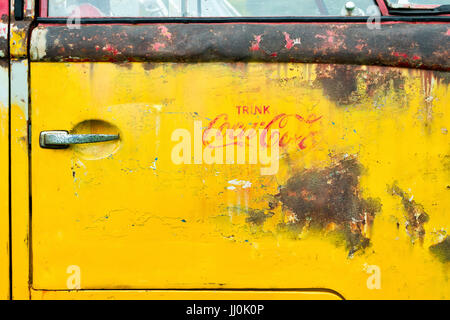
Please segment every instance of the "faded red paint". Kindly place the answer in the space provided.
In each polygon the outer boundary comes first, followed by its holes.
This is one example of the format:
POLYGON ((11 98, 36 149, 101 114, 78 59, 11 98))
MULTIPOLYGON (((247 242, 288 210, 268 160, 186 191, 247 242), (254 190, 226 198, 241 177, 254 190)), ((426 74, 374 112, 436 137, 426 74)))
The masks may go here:
POLYGON ((332 30, 328 30, 327 29, 326 34, 316 34, 315 38, 324 40, 322 43, 321 47, 318 51, 324 52, 329 50, 336 51, 341 50, 346 48, 345 40, 342 34, 346 26, 344 25, 339 25, 336 29, 332 30))
POLYGON ((404 53, 397 52, 393 52, 392 54, 397 57, 401 57, 408 58, 408 55, 404 53))
POLYGON ((316 38, 318 38, 326 40, 329 44, 332 44, 334 41, 335 32, 331 31, 326 31, 326 35, 320 35, 322 34, 316 35, 316 38))
POLYGON ((383 17, 384 16, 388 16, 390 15, 387 7, 385 2, 383 1, 385 0, 376 0, 376 2, 383 17))
POLYGON ((252 51, 256 51, 260 50, 260 43, 262 39, 262 35, 255 35, 254 37, 255 41, 253 41, 251 46, 250 49, 252 51))
POLYGON ((397 8, 414 9, 434 9, 439 7, 441 5, 433 5, 419 4, 409 3, 407 4, 396 4, 397 8))
POLYGON ((287 32, 283 32, 284 36, 285 34, 286 46, 285 46, 288 50, 291 49, 293 47, 295 42, 291 39, 289 34, 287 32))
POLYGON ((109 44, 107 44, 104 48, 103 46, 103 51, 109 52, 113 54, 113 56, 116 56, 119 52, 120 51, 116 49, 116 48, 109 44))
POLYGON ((354 47, 360 51, 362 51, 366 46, 367 48, 367 43, 363 43, 362 41, 358 41, 358 42, 362 42, 354 47))
MULTIPOLYGON (((270 133, 270 130, 279 130, 279 136, 277 140, 271 140, 275 143, 278 143, 280 147, 286 147, 290 144, 295 144, 301 151, 318 143, 314 138, 318 133, 312 125, 320 121, 323 117, 311 114, 306 117, 296 114, 279 114, 273 117, 268 123, 264 122, 256 122, 249 124, 242 122, 230 123, 228 114, 223 113, 219 115, 209 122, 206 130, 215 129, 219 130, 224 138, 226 134, 226 130, 242 130, 239 135, 235 139, 234 144, 238 144, 240 138, 242 138, 246 131, 250 131, 248 139, 252 138, 260 130, 266 130, 262 132, 260 142, 265 148, 266 133, 270 133), (288 121, 294 119, 298 121, 288 121)), ((213 148, 226 146, 226 142, 220 145, 212 145, 205 137, 205 130, 203 137, 203 145, 213 148)))
POLYGON ((172 34, 169 32, 167 27, 165 26, 160 26, 159 25, 158 30, 160 30, 161 34, 169 40, 172 40, 172 34))
POLYGON ((71 14, 72 17, 77 16, 79 12, 79 16, 83 17, 94 18, 99 17, 103 17, 103 15, 100 10, 90 4, 82 4, 75 9, 74 9, 72 13, 71 14))
POLYGON ((46 0, 40 2, 40 16, 43 17, 47 17, 48 15, 48 1, 44 1, 46 0))
POLYGON ((8 9, 8 0, 0 0, 0 18, 3 15, 8 15, 9 10, 8 9))
POLYGON ((155 42, 152 46, 152 49, 156 51, 159 51, 160 48, 164 48, 167 46, 163 43, 156 42, 156 44, 155 42))

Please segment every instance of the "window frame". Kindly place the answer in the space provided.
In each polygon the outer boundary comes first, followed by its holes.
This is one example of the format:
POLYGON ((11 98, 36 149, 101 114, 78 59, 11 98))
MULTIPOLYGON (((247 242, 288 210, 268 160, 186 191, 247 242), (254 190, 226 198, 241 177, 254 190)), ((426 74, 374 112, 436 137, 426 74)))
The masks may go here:
MULTIPOLYGON (((103 20, 112 19, 133 19, 142 20, 146 19, 159 20, 169 20, 182 18, 187 20, 200 19, 230 19, 235 20, 246 19, 251 20, 256 19, 260 19, 264 20, 267 19, 272 20, 276 19, 279 20, 285 18, 289 20, 296 18, 328 18, 335 17, 348 18, 350 17, 338 16, 329 16, 322 15, 318 16, 253 16, 231 17, 166 17, 113 17, 109 16, 94 18, 81 18, 84 19, 105 19, 103 20)), ((43 18, 62 19, 67 19, 67 17, 49 17, 48 12, 48 2, 51 0, 37 0, 39 7, 39 17, 43 18)), ((381 17, 382 16, 388 15, 388 10, 381 7, 380 3, 384 4, 384 0, 372 0, 377 7, 379 8, 381 17)), ((366 21, 368 16, 359 16, 362 17, 366 17, 366 21)))
MULTIPOLYGON (((83 18, 79 19, 81 24, 119 24, 124 23, 129 24, 152 23, 257 23, 261 22, 270 23, 292 23, 297 22, 301 23, 316 22, 326 23, 339 22, 362 23, 367 23, 368 16, 277 16, 247 17, 241 17, 115 17, 83 18)), ((409 9, 409 14, 403 10, 389 8, 387 0, 373 0, 375 5, 377 5, 380 12, 380 22, 422 22, 426 23, 445 22, 450 22, 450 14, 444 13, 436 13, 422 12, 425 10, 413 10, 409 9)), ((48 0, 36 0, 37 10, 38 14, 36 19, 38 23, 62 24, 67 22, 67 17, 48 17, 48 0)))
POLYGON ((385 5, 389 14, 389 15, 402 16, 425 16, 429 15, 440 16, 449 16, 450 12, 448 8, 450 8, 450 3, 445 5, 437 5, 415 4, 405 4, 403 5, 393 4, 388 0, 384 0, 385 5), (445 6, 446 8, 441 8, 445 6))

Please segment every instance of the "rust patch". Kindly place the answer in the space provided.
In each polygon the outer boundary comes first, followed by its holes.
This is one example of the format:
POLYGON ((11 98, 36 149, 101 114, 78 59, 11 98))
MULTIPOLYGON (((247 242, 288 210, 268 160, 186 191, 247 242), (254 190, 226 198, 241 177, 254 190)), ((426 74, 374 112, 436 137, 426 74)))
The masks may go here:
MULTIPOLYGON (((447 30, 447 23, 425 24, 416 23, 384 24, 381 30, 369 30, 364 23, 293 23, 279 24, 257 23, 242 23, 212 24, 190 23, 184 24, 97 25, 85 25, 80 29, 71 29, 62 25, 39 25, 36 30, 45 29, 45 55, 33 57, 34 61, 127 61, 131 59, 142 62, 149 61, 197 62, 202 61, 231 61, 290 62, 371 65, 417 68, 450 71, 449 50, 449 41, 442 41, 442 36, 447 30), (102 48, 111 48, 111 50, 102 50, 102 48)), ((44 36, 43 33, 33 32, 33 37, 44 36)))
POLYGON ((251 209, 247 210, 248 217, 246 218, 246 222, 252 224, 261 226, 262 225, 263 225, 266 220, 274 215, 274 214, 275 213, 271 212, 266 213, 265 210, 256 210, 251 209))
POLYGON ((244 220, 248 223, 255 226, 261 226, 265 223, 267 219, 271 218, 274 214, 275 213, 267 210, 265 210, 249 208, 238 206, 234 207, 229 207, 226 209, 235 211, 239 213, 243 213, 247 215, 247 218, 244 220))
POLYGON ((392 186, 388 186, 388 191, 393 195, 400 196, 402 204, 405 210, 406 226, 406 231, 411 239, 412 243, 414 243, 418 240, 422 245, 425 235, 424 224, 429 221, 429 216, 425 211, 423 206, 415 201, 412 196, 405 192, 394 182, 392 186))
POLYGON ((405 78, 399 70, 382 70, 385 72, 380 72, 379 68, 375 69, 370 68, 369 71, 362 72, 361 75, 364 80, 366 87, 366 91, 369 96, 373 96, 376 90, 380 90, 386 92, 391 89, 395 91, 404 90, 405 78))
MULTIPOLYGON (((443 158, 442 163, 444 170, 448 172, 449 174, 450 172, 450 154, 445 154, 443 158)), ((450 190, 450 187, 449 188, 450 190)))
POLYGON ((372 98, 377 94, 384 97, 389 90, 393 90, 396 94, 398 99, 404 96, 404 87, 405 79, 400 70, 390 70, 374 67, 365 68, 360 66, 350 65, 318 65, 317 70, 317 76, 314 85, 323 89, 325 96, 339 105, 346 105, 361 102, 364 97, 372 98), (358 85, 360 88, 358 91, 358 85))
POLYGON ((12 58, 25 58, 28 53, 28 45, 30 32, 29 31, 32 22, 27 20, 22 21, 12 21, 10 28, 10 54, 12 58))
POLYGON ((0 19, 0 58, 4 57, 8 57, 9 53, 8 52, 8 27, 9 19, 7 15, 2 15, 0 19))
POLYGON ((358 71, 355 66, 347 65, 320 65, 317 70, 317 76, 316 81, 318 81, 323 89, 325 95, 330 99, 340 104, 349 104, 352 98, 352 94, 357 90, 357 75, 358 71))
POLYGON ((450 262, 450 237, 448 236, 441 242, 436 244, 429 247, 430 252, 441 261, 441 262, 446 263, 450 262))
MULTIPOLYGON (((352 156, 339 156, 334 158, 332 165, 325 168, 305 169, 292 176, 285 185, 280 188, 280 193, 275 196, 286 215, 291 215, 290 222, 283 223, 280 228, 300 231, 305 228, 337 232, 343 235, 350 255, 361 249, 368 247, 370 243, 369 236, 371 227, 375 216, 381 209, 381 203, 379 199, 370 198, 364 199, 361 195, 359 179, 363 169, 357 158, 352 156)), ((270 202, 269 207, 273 208, 277 204, 270 202)))
POLYGON ((435 76, 438 82, 438 83, 442 83, 442 84, 446 85, 450 84, 450 73, 446 72, 440 72, 436 71, 435 73, 434 71, 434 76, 435 76))

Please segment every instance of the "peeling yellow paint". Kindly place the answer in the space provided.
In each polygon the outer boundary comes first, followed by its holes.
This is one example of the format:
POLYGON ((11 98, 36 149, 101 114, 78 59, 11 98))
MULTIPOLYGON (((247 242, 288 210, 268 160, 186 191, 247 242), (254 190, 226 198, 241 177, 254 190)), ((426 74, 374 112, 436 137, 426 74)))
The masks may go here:
POLYGON ((28 30, 21 25, 23 24, 17 25, 13 24, 12 26, 11 24, 10 41, 10 53, 11 57, 18 58, 22 58, 27 56, 27 38, 28 40, 27 34, 28 30))
POLYGON ((12 241, 11 246, 15 249, 11 251, 12 260, 12 299, 29 299, 30 295, 29 286, 29 215, 29 168, 28 163, 29 159, 28 144, 28 60, 12 60, 11 63, 11 123, 11 147, 10 151, 11 157, 10 169, 11 179, 11 219, 12 241))
MULTIPOLYGON (((422 90, 433 72, 391 68, 323 65, 253 63, 243 64, 208 63, 204 64, 132 63, 129 68, 109 63, 31 63, 32 138, 33 288, 38 290, 66 290, 67 266, 75 265, 80 267, 82 289, 133 289, 328 288, 335 290, 347 298, 382 299, 449 299, 448 266, 431 255, 428 248, 437 241, 433 230, 449 230, 449 135, 444 133, 450 121, 448 109, 448 84, 436 78, 429 92, 422 90), (362 234, 370 239, 370 246, 350 254, 342 241, 338 224, 327 223, 324 230, 316 230, 307 223, 300 229, 290 228, 298 216, 281 206, 271 209, 271 200, 294 173, 313 168, 324 168, 333 163, 332 155, 355 156, 364 169, 358 178, 358 191, 363 199, 374 198, 381 202, 381 211, 376 214, 371 230, 365 229, 362 234), (313 115, 322 118, 308 127, 289 121, 280 128, 294 135, 315 134, 300 149, 296 143, 289 143, 282 150, 279 172, 274 176, 261 176, 258 165, 174 165, 170 156, 174 143, 170 138, 173 131, 180 128, 192 130, 194 121, 202 121, 205 127, 217 116, 225 113, 229 124, 263 122, 268 123, 277 115, 286 113, 307 117, 313 115), (40 132, 46 130, 71 130, 85 120, 102 120, 117 128, 121 134, 120 147, 111 155, 100 159, 85 159, 73 148, 62 150, 40 149, 38 140, 40 132), (412 243, 405 226, 405 212, 400 199, 386 190, 395 182, 421 205, 428 215, 423 243, 412 243), (376 265, 381 274, 381 288, 368 288, 367 265, 376 265), (242 114, 238 106, 271 106, 268 114, 242 114), (431 117, 422 115, 429 95, 433 95, 431 117), (229 181, 247 181, 251 184, 230 184, 229 181), (340 72, 353 77, 336 77, 340 72), (355 82, 341 82, 353 78, 355 82)), ((68 293, 52 292, 51 297, 65 297, 68 293)), ((86 291, 84 297, 95 297, 86 291)))

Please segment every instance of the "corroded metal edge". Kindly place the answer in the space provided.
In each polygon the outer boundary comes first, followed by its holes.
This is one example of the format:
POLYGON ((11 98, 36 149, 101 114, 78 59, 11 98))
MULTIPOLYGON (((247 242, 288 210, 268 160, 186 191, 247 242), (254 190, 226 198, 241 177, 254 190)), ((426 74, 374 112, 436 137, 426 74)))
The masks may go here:
POLYGON ((325 63, 390 66, 450 71, 450 63, 448 59, 450 28, 447 23, 423 24, 382 24, 380 29, 369 29, 365 23, 330 23, 326 24, 308 23, 274 24, 254 23, 231 23, 229 24, 156 24, 134 25, 84 25, 77 29, 71 29, 66 26, 40 25, 33 31, 30 50, 31 60, 55 62, 60 61, 159 62, 206 62, 215 61, 234 62, 235 61, 325 63))

